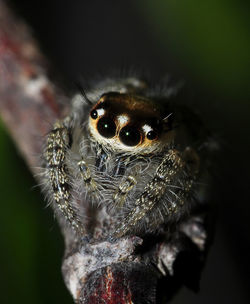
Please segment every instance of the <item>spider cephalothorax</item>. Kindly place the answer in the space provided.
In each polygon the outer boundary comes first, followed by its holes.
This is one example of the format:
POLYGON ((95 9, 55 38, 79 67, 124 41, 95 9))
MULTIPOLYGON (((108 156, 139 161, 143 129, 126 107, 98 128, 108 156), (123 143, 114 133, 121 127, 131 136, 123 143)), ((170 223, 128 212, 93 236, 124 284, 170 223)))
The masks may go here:
POLYGON ((161 106, 154 103, 150 100, 143 97, 132 94, 124 94, 113 92, 104 94, 93 108, 90 113, 89 127, 90 133, 100 144, 109 146, 110 150, 116 152, 136 154, 139 153, 144 154, 148 154, 159 151, 165 145, 171 142, 171 137, 173 137, 173 133, 171 129, 171 124, 168 118, 171 114, 164 118, 164 108, 161 109, 161 106))
POLYGON ((94 237, 98 237, 100 233, 100 227, 107 226, 106 236, 120 237, 129 234, 144 234, 148 232, 154 232, 179 220, 192 208, 196 191, 201 191, 197 187, 195 182, 201 175, 201 157, 197 153, 199 138, 194 138, 193 133, 186 124, 187 110, 178 105, 170 104, 169 99, 163 96, 148 96, 147 90, 138 79, 129 79, 104 83, 89 92, 84 97, 80 95, 75 96, 72 103, 72 112, 65 120, 56 123, 48 137, 46 150, 44 154, 45 162, 45 176, 48 190, 52 195, 52 201, 62 212, 72 228, 83 235, 90 234, 94 237))

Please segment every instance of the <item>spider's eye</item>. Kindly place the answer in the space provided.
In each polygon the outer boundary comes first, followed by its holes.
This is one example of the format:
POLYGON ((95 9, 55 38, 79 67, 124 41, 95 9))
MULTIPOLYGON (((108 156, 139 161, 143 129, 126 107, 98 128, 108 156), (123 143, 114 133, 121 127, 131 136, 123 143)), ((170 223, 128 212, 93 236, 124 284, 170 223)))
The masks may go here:
POLYGON ((116 125, 114 121, 111 118, 107 117, 101 117, 97 124, 97 129, 100 135, 101 135, 106 138, 110 138, 114 137, 114 136, 116 132, 116 125))
POLYGON ((98 112, 96 110, 92 110, 90 113, 91 118, 93 119, 97 119, 98 117, 98 112))
POLYGON ((157 133, 154 131, 152 130, 148 132, 146 136, 148 138, 146 139, 153 140, 157 138, 157 133))
POLYGON ((130 126, 126 126, 120 131, 119 136, 121 141, 124 145, 131 146, 135 146, 139 143, 141 139, 141 135, 139 131, 134 127, 130 126))

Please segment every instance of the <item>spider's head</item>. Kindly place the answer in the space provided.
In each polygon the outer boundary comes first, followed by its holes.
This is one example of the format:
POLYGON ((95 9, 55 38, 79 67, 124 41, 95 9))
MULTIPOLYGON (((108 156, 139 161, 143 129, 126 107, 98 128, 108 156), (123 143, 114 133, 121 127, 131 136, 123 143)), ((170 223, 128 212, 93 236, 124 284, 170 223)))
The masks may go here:
POLYGON ((110 148, 114 151, 120 152, 141 153, 150 153, 154 151, 159 150, 173 139, 173 132, 171 128, 171 123, 168 117, 169 113, 165 113, 165 109, 151 100, 140 96, 114 92, 103 94, 99 100, 91 110, 89 118, 89 127, 90 133, 96 141, 100 144, 110 148))

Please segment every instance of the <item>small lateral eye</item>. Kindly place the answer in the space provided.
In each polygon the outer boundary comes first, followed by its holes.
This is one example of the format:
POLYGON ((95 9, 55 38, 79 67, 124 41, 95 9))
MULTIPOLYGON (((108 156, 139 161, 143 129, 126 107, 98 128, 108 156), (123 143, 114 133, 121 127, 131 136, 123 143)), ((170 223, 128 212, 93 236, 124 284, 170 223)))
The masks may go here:
POLYGON ((120 131, 119 136, 121 141, 124 145, 131 146, 135 146, 139 143, 141 139, 141 135, 137 128, 130 126, 126 126, 120 131))
POLYGON ((98 117, 98 112, 96 110, 92 110, 90 113, 91 118, 93 119, 97 119, 98 117))
POLYGON ((154 131, 152 130, 148 132, 146 136, 148 138, 146 139, 153 140, 157 138, 157 133, 154 131))
POLYGON ((97 129, 100 135, 101 135, 106 138, 111 138, 115 136, 116 130, 116 125, 114 121, 110 118, 108 117, 101 117, 97 124, 97 129))

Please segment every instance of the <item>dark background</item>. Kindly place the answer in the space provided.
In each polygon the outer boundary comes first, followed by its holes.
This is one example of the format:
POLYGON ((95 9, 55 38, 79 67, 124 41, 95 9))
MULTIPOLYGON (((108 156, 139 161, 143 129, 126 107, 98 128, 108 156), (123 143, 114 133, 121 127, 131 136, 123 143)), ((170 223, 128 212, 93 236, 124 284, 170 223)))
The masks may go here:
MULTIPOLYGON (((249 282, 250 204, 249 200, 250 162, 249 136, 250 92, 249 80, 250 60, 250 30, 249 1, 245 0, 176 1, 172 0, 132 0, 126 1, 116 0, 79 0, 69 1, 63 0, 45 1, 10 1, 31 26, 43 50, 53 64, 58 74, 70 84, 82 77, 87 80, 98 74, 108 74, 112 69, 137 68, 160 78, 170 73, 175 80, 185 80, 188 93, 187 100, 192 98, 207 125, 217 137, 221 147, 221 160, 216 166, 215 178, 218 190, 218 213, 216 233, 201 280, 201 290, 197 295, 183 287, 171 303, 250 303, 249 282)), ((1 124, 0 129, 0 167, 1 189, 0 235, 1 239, 0 258, 0 303, 73 303, 64 286, 60 271, 61 260, 63 253, 63 242, 51 210, 46 207, 35 182, 1 124)))

